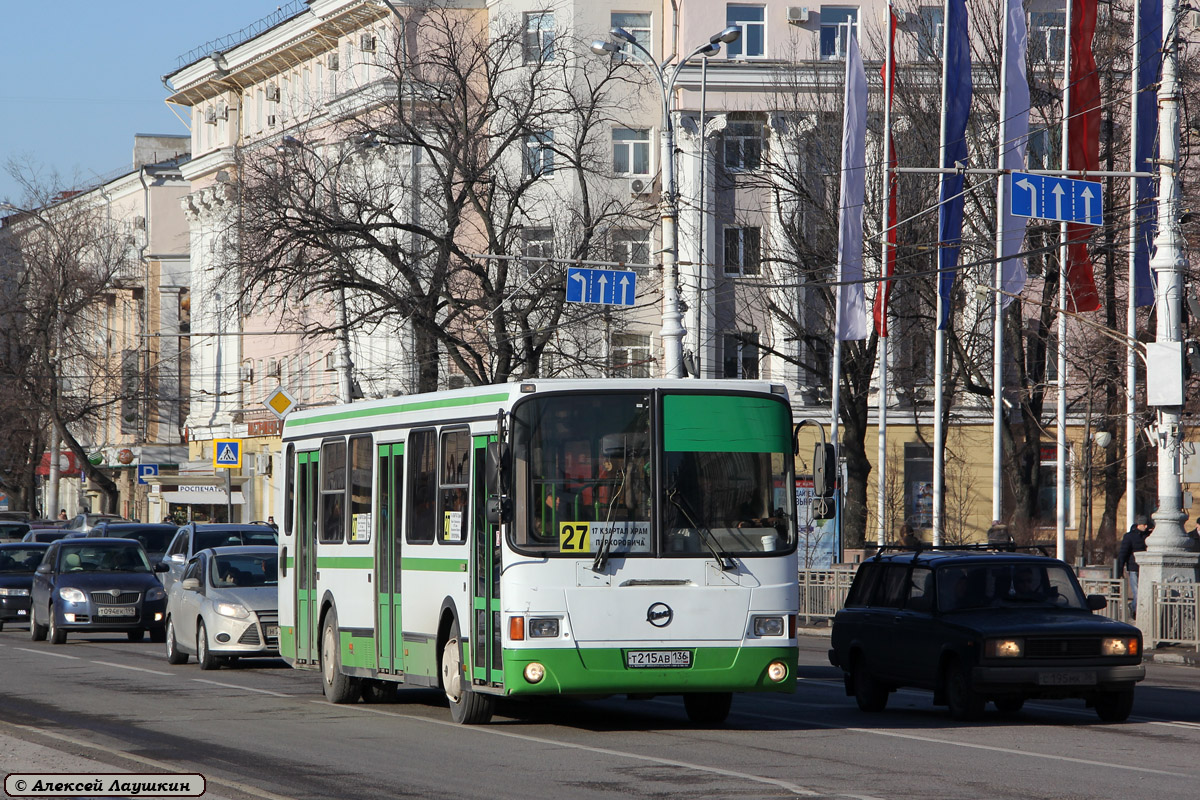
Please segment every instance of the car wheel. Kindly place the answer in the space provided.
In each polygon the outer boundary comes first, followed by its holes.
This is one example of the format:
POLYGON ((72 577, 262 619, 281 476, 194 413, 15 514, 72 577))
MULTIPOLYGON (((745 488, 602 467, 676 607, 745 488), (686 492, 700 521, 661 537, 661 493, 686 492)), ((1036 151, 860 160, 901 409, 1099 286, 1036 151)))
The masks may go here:
POLYGON ((178 649, 173 620, 168 618, 166 630, 166 658, 169 664, 176 665, 186 664, 188 660, 188 654, 182 652, 178 649))
POLYGON ((3 631, 4 623, 2 622, 0 622, 0 631, 3 631))
POLYGON ((399 684, 389 681, 370 679, 361 681, 361 691, 363 703, 376 704, 396 703, 399 698, 399 684))
POLYGON ((698 725, 720 725, 726 720, 731 709, 732 697, 732 692, 716 692, 714 693, 688 693, 683 696, 685 710, 690 721, 698 725))
POLYGON ((1015 715, 1022 709, 1025 701, 1025 697, 1015 696, 1006 696, 993 699, 994 703, 998 711, 1004 715, 1015 715))
POLYGON ((51 643, 57 645, 64 644, 67 639, 67 632, 58 625, 56 621, 56 615, 52 605, 49 609, 48 637, 51 643))
POLYGON ((145 633, 143 629, 138 629, 136 630, 127 631, 127 639, 131 642, 142 642, 145 633))
POLYGON ((359 680, 341 672, 340 651, 340 640, 337 621, 336 611, 330 610, 326 616, 321 638, 320 659, 323 692, 329 702, 336 704, 347 704, 357 702, 361 693, 361 684, 359 680))
POLYGON ((450 706, 452 722, 469 725, 487 723, 492 718, 494 702, 492 697, 474 692, 463 678, 463 662, 459 628, 458 623, 454 621, 442 651, 440 670, 442 687, 450 706))
POLYGON ((45 641, 47 634, 47 630, 46 626, 38 625, 36 618, 36 614, 31 606, 30 613, 30 632, 31 640, 36 642, 45 641))
POLYGON ((986 701, 974 688, 967 669, 957 661, 952 661, 947 664, 943 678, 945 685, 945 694, 951 715, 955 720, 968 721, 977 719, 982 715, 986 701))
POLYGON ((1101 721, 1108 723, 1117 723, 1126 721, 1131 713, 1133 704, 1134 694, 1133 689, 1127 689, 1101 693, 1097 696, 1094 703, 1096 712, 1101 721))
POLYGON ((871 713, 881 712, 886 708, 889 692, 869 671, 866 667, 864 658, 860 657, 855 661, 852 673, 852 680, 856 702, 861 711, 871 713))
POLYGON ((206 627, 201 619, 198 623, 196 648, 197 660, 202 670, 215 670, 219 668, 221 664, 220 658, 212 654, 209 648, 206 627))
POLYGON ((166 642, 166 631, 165 626, 150 629, 149 634, 150 642, 160 644, 166 642))

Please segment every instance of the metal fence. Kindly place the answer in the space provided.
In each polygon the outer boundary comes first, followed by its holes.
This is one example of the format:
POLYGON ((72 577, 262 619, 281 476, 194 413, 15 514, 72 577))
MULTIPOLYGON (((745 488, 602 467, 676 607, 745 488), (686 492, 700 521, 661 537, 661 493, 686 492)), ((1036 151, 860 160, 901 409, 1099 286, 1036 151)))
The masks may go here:
POLYGON ((1145 643, 1146 648, 1157 647, 1161 644, 1191 645, 1200 652, 1200 583, 1172 582, 1152 584, 1152 620, 1150 640, 1145 643))
POLYGON ((1132 621, 1132 611, 1130 605, 1127 588, 1127 583, 1125 579, 1108 577, 1103 578, 1080 575, 1079 579, 1085 594, 1090 595, 1094 594, 1104 596, 1107 602, 1106 607, 1097 613, 1121 621, 1128 622, 1132 621))
POLYGON ((843 605, 854 576, 857 564, 839 564, 830 569, 820 570, 800 570, 799 575, 800 614, 801 624, 810 625, 819 620, 831 620, 834 615, 843 605))

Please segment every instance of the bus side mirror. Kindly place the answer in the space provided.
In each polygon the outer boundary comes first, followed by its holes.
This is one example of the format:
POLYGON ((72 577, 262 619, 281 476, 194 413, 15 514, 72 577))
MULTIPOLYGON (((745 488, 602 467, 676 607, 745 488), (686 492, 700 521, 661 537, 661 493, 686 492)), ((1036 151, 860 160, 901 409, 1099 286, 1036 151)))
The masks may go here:
POLYGON ((814 493, 816 497, 828 499, 834 497, 837 478, 837 466, 836 451, 834 445, 826 443, 817 443, 814 449, 813 467, 814 493))
POLYGON ((499 525, 511 521, 513 508, 511 498, 500 496, 489 496, 486 505, 486 514, 487 522, 492 525, 499 525))
POLYGON ((489 442, 487 447, 485 477, 488 495, 506 495, 511 476, 511 449, 506 443, 498 442, 489 442))

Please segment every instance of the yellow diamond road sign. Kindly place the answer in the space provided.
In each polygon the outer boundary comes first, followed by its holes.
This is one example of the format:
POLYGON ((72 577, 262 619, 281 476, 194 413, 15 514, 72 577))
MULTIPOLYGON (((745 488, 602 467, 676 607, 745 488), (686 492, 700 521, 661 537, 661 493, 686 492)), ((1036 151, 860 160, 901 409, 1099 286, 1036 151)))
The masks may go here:
POLYGON ((263 402, 266 407, 280 419, 284 419, 289 412, 295 408, 298 400, 285 389, 278 386, 263 402))

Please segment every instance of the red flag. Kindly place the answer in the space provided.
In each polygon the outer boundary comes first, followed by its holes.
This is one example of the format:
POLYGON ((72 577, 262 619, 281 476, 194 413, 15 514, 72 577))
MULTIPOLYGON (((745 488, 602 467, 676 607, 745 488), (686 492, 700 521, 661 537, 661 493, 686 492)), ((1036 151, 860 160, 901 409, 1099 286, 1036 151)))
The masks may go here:
MULTIPOLYGON (((1068 122, 1068 169, 1092 172, 1099 170, 1099 134, 1101 121, 1100 90, 1098 73, 1092 47, 1097 18, 1097 0, 1072 0, 1070 99, 1071 118, 1068 122)), ((1088 251, 1087 241, 1093 229, 1085 225, 1067 224, 1068 262, 1066 271, 1067 291, 1067 309, 1073 312, 1094 311, 1100 307, 1092 263, 1088 251)))
MULTIPOLYGON (((885 182, 887 201, 887 222, 888 228, 885 235, 887 253, 884 263, 884 278, 890 278, 894 273, 896 257, 897 189, 894 176, 891 170, 898 165, 894 144, 889 134, 888 168, 885 172, 885 182)), ((885 89, 887 106, 890 111, 894 94, 895 56, 894 44, 897 21, 894 11, 889 8, 890 21, 889 30, 888 57, 880 71, 885 89)), ((887 325, 887 305, 890 298, 892 284, 890 280, 883 280, 877 290, 873 307, 874 325, 879 336, 884 337, 888 336, 887 325)))

